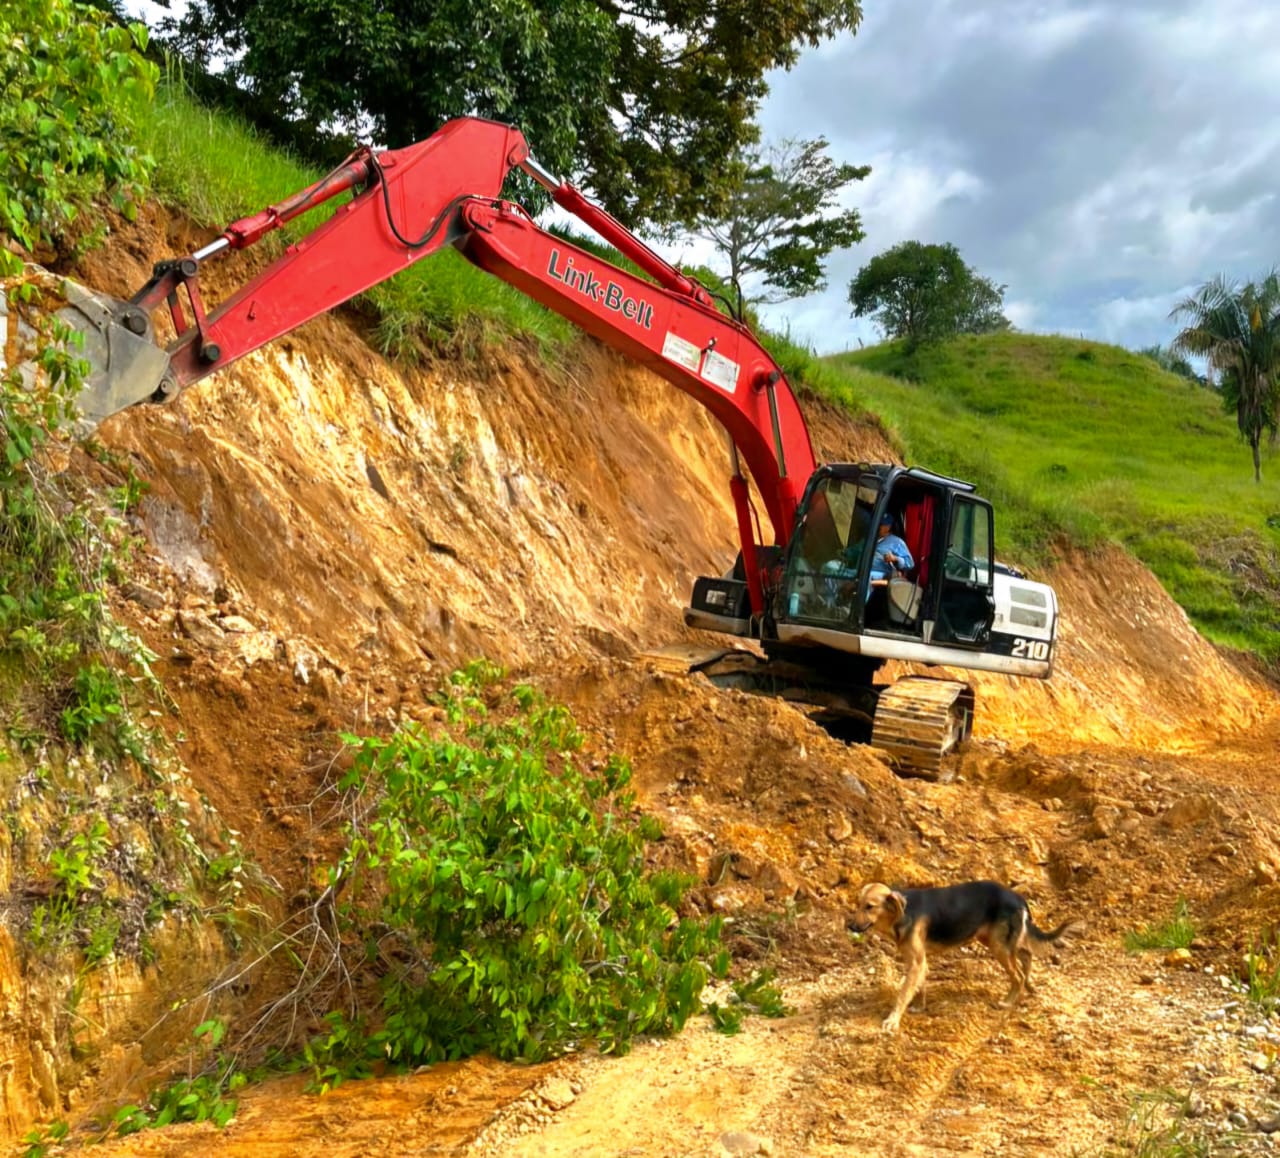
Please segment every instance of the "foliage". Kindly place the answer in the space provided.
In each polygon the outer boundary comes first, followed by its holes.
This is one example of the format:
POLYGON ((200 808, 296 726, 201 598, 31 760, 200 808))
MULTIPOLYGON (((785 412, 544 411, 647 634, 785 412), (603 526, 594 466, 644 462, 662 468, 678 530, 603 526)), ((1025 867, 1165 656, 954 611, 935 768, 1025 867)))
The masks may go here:
POLYGON ((259 104, 313 130, 336 124, 345 136, 369 136, 397 148, 424 137, 452 116, 481 115, 520 125, 539 159, 553 171, 584 177, 609 210, 626 221, 691 221, 722 198, 736 148, 755 139, 753 116, 767 89, 765 73, 794 64, 801 50, 855 29, 862 15, 857 0, 789 0, 767 5, 755 0, 735 0, 709 8, 664 0, 500 0, 485 4, 412 0, 348 0, 340 6, 317 0, 286 0, 270 5, 246 4, 241 0, 195 0, 168 30, 198 65, 225 61, 229 77, 258 97, 259 104))
POLYGON ((900 342, 825 358, 826 376, 809 379, 823 395, 845 406, 848 398, 879 415, 904 459, 973 482, 996 506, 996 545, 1001 557, 1032 567, 1051 558, 1056 542, 1091 547, 1111 539, 1122 544, 1151 569, 1202 632, 1219 644, 1253 652, 1271 663, 1280 662, 1280 493, 1274 480, 1260 487, 1231 465, 1235 434, 1214 392, 1159 370, 1148 358, 1123 349, 1061 337, 996 334, 928 345, 908 354, 900 342))
POLYGON ((1204 357, 1219 376, 1224 408, 1236 414, 1239 434, 1251 448, 1255 481, 1261 482, 1260 442, 1268 432, 1273 442, 1280 431, 1280 272, 1273 270, 1258 282, 1239 286, 1218 275, 1176 306, 1170 316, 1188 322, 1174 340, 1174 350, 1204 357))
POLYGON ((727 1035, 739 1033, 745 1013, 752 1013, 773 1018, 786 1017, 791 1012, 785 1004, 780 990, 772 983, 776 974, 771 970, 760 970, 749 979, 732 985, 732 998, 725 1007, 715 1002, 707 1002, 706 1010, 717 1030, 727 1035))
POLYGON ((1005 287, 996 285, 967 266, 954 246, 905 241, 874 258, 858 272, 849 287, 849 298, 855 316, 873 315, 889 338, 905 338, 909 348, 961 334, 980 334, 1009 329, 1011 325, 1001 312, 1005 287))
POLYGON ((1209 1124, 1195 1121, 1190 1115, 1188 1099, 1170 1090, 1160 1090, 1135 1095, 1123 1126, 1113 1145, 1105 1146, 1097 1158, 1206 1158, 1215 1153, 1237 1153, 1240 1138, 1235 1132, 1221 1133, 1216 1137, 1205 1127, 1209 1124))
POLYGON ((22 1158, 47 1158, 69 1133, 69 1124, 64 1120, 57 1120, 45 1125, 34 1127, 23 1136, 22 1143, 27 1147, 22 1153, 22 1158))
POLYGON ((1280 928, 1274 928, 1264 933, 1245 957, 1245 985, 1249 1000, 1269 1012, 1280 1007, 1280 928))
POLYGON ((246 1084, 250 1077, 239 1070, 234 1060, 217 1051, 226 1029, 220 1019, 209 1019, 193 1030, 196 1041, 204 1040, 213 1055, 203 1072, 153 1089, 142 1104, 130 1104, 120 1107, 114 1115, 112 1125, 115 1135, 125 1136, 150 1128, 160 1128, 175 1122, 209 1122, 222 1129, 232 1120, 239 1102, 230 1096, 246 1084))
POLYGON ((1127 933, 1124 938, 1124 945, 1127 952, 1132 953, 1149 950, 1169 950, 1189 947, 1196 935, 1196 925, 1190 917, 1186 899, 1180 898, 1176 904, 1173 916, 1162 922, 1144 925, 1141 929, 1127 933))
MULTIPOLYGON (((145 669, 151 654, 110 619, 101 594, 116 565, 115 521, 102 515, 50 466, 46 452, 60 440, 88 365, 79 354, 80 340, 55 313, 62 300, 58 282, 25 266, 14 252, 0 244, 0 284, 10 321, 0 388, 0 652, 21 660, 57 701, 56 685, 70 672, 71 684, 59 723, 67 740, 82 744, 120 713, 124 695, 113 673, 93 659, 81 669, 80 654, 112 653, 145 669)), ((0 124, 5 157, 0 172, 0 236, 30 250, 58 245, 91 198, 106 193, 127 212, 151 165, 132 140, 133 109, 152 92, 156 70, 138 54, 147 41, 144 27, 120 28, 99 12, 62 0, 19 0, 0 11, 0 75, 6 77, 0 124)))
MULTIPOLYGON (((67 0, 7 0, 0 13, 0 165, 0 231, 31 252, 42 243, 61 238, 83 207, 102 192, 110 194, 116 206, 130 216, 152 163, 133 144, 133 110, 152 93, 157 70, 139 55, 147 42, 146 28, 139 24, 126 28, 112 22, 104 13, 67 0)), ((11 260, 0 274, 12 276, 17 271, 11 260)))
POLYGON ((824 261, 833 249, 854 245, 865 237, 857 210, 839 210, 840 193, 852 182, 866 178, 871 168, 836 163, 827 155, 828 141, 818 138, 810 141, 788 140, 772 146, 751 145, 741 151, 725 208, 700 222, 693 233, 711 240, 728 266, 728 281, 739 286, 750 279, 758 280, 765 292, 751 295, 753 299, 776 303, 825 289, 824 261))
POLYGON ((410 723, 389 739, 364 739, 344 783, 377 802, 372 817, 351 827, 349 847, 331 874, 331 888, 345 883, 340 915, 383 974, 381 1023, 367 1038, 376 1054, 407 1065, 489 1051, 501 1058, 544 1059, 593 1039, 606 1051, 624 1052, 635 1035, 675 1033, 698 1008, 708 970, 703 961, 716 949, 720 922, 678 918, 677 909, 690 880, 674 873, 645 871, 643 848, 658 835, 656 824, 634 816, 628 764, 612 756, 597 770, 583 770, 574 758, 582 741, 568 712, 521 684, 490 707, 483 698, 499 673, 480 663, 454 674, 442 699, 448 730, 435 736, 410 723))
POLYGON ((1163 370, 1204 385, 1209 385, 1196 371, 1190 361, 1171 347, 1167 347, 1156 344, 1135 351, 1140 354, 1150 358, 1163 370))

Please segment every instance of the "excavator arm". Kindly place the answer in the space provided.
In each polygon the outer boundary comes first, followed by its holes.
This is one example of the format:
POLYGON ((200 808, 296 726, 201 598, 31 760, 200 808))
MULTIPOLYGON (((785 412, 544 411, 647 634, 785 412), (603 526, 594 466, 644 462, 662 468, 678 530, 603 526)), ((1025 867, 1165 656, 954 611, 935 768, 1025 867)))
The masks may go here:
POLYGON ((759 615, 764 604, 747 483, 737 463, 741 454, 760 492, 779 545, 789 539, 798 499, 816 464, 799 406, 778 366, 747 327, 721 313, 704 287, 681 273, 573 187, 554 178, 532 159, 523 135, 510 126, 476 118, 459 118, 419 144, 392 151, 359 150, 317 184, 226 228, 217 240, 190 256, 158 263, 149 282, 126 303, 83 294, 72 301, 73 323, 91 330, 87 349, 93 369, 80 405, 90 425, 136 402, 169 400, 196 382, 447 246, 687 392, 718 418, 732 441, 733 472, 731 482, 753 611, 759 615), (246 248, 284 224, 347 190, 354 196, 253 279, 209 312, 198 289, 201 266, 224 250, 246 248), (654 280, 639 277, 540 228, 520 206, 498 199, 507 174, 517 165, 544 186, 558 205, 578 217, 654 280), (157 350, 151 313, 166 304, 176 336, 163 352, 157 350))

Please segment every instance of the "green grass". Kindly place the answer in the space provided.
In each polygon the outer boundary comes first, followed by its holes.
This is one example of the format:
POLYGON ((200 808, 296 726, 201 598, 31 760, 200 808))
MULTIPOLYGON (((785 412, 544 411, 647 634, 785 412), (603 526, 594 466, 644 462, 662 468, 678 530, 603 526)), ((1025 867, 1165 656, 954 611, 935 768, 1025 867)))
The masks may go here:
POLYGON ((909 461, 974 481, 997 508, 997 544, 1003 556, 1031 564, 1045 560, 1060 538, 1087 548, 1111 539, 1124 545, 1156 574, 1202 632, 1219 643, 1257 653, 1272 663, 1280 661, 1280 452, 1265 448, 1262 484, 1254 483, 1249 453, 1215 394, 1158 368, 1150 358, 1123 349, 1066 338, 1008 334, 963 338, 908 355, 897 342, 825 359, 843 374, 860 403, 879 414, 900 442, 909 461))
MULTIPOLYGON (((143 118, 142 147, 157 160, 152 194, 168 206, 182 210, 203 225, 220 228, 304 188, 325 174, 286 154, 237 118, 206 108, 189 96, 177 76, 170 77, 143 118)), ((469 352, 516 338, 531 340, 549 360, 578 333, 571 324, 489 274, 482 272, 450 249, 422 260, 356 299, 377 318, 373 338, 384 354, 412 357, 422 344, 454 353, 469 352)), ((281 231, 285 240, 301 237, 328 218, 337 200, 299 218, 281 231)), ((279 247, 280 240, 266 239, 261 245, 279 247)))
POLYGON ((1235 1153, 1241 1139, 1235 1131, 1217 1134, 1211 1123, 1192 1120, 1187 1098, 1170 1090, 1158 1090, 1134 1095, 1128 1115, 1112 1142, 1097 1151, 1098 1158, 1207 1158, 1216 1153, 1235 1153))
POLYGON ((1259 940, 1245 958, 1246 973, 1245 982, 1247 996, 1251 1002, 1268 1012, 1280 1008, 1280 930, 1274 928, 1263 933, 1259 940))
POLYGON ((1125 934, 1124 941, 1125 950, 1130 953, 1153 950, 1171 950, 1190 947, 1196 935, 1196 927, 1190 916, 1185 899, 1178 899, 1173 916, 1168 920, 1154 924, 1148 924, 1139 929, 1125 934))

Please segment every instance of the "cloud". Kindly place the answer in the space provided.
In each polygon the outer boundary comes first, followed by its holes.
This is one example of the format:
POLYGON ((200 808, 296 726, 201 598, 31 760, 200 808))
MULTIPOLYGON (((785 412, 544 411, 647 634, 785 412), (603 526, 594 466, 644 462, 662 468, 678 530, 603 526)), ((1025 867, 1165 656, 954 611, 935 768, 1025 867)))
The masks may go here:
POLYGON ((1123 4, 990 0, 979 7, 960 0, 905 0, 870 5, 860 33, 805 56, 792 72, 776 74, 760 120, 767 136, 826 135, 839 160, 873 165, 873 175, 853 192, 868 231, 863 244, 832 259, 827 293, 787 307, 797 322, 822 319, 823 351, 856 343, 847 312, 837 321, 850 278, 869 258, 904 239, 952 242, 978 271, 1007 286, 1010 308, 1019 327, 1074 333, 1134 346, 1169 341, 1176 329, 1160 305, 1220 271, 1235 278, 1255 277, 1280 261, 1280 85, 1280 8, 1235 0, 1130 0, 1123 4))

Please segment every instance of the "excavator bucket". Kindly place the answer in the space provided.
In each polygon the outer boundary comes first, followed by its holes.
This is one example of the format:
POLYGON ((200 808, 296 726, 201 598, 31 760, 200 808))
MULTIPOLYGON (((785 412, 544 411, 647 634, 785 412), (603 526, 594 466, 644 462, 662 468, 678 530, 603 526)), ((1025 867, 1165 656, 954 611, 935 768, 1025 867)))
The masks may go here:
MULTIPOLYGON (((84 335, 83 355, 90 368, 75 402, 77 417, 70 427, 76 439, 88 438, 107 417, 147 399, 161 400, 170 392, 169 355, 157 345, 150 316, 133 305, 99 294, 67 279, 61 284, 67 304, 56 313, 61 320, 84 335)), ((24 325, 11 316, 5 321, 18 327, 19 347, 25 343, 24 325)), ((34 381, 35 369, 29 363, 18 367, 29 384, 34 381)), ((0 298, 0 313, 7 312, 0 298)))

